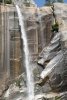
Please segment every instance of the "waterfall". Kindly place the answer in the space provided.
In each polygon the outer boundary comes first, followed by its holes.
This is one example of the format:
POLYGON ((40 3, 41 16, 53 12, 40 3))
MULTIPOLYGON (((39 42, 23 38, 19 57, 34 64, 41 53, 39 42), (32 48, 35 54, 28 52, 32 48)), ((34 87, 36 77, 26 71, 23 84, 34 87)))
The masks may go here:
POLYGON ((28 99, 26 100, 33 100, 34 98, 34 82, 33 77, 32 66, 30 65, 29 54, 28 44, 27 40, 26 33, 24 25, 24 18, 18 5, 16 5, 16 9, 18 14, 20 29, 21 27, 21 38, 23 39, 23 43, 24 47, 23 47, 25 55, 25 66, 27 77, 27 85, 28 99))

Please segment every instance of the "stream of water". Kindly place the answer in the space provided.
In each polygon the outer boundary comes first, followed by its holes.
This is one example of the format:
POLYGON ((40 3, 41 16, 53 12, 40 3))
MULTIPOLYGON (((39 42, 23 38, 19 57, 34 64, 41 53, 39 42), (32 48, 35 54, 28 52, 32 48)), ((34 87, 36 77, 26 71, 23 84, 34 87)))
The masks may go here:
POLYGON ((26 100, 33 100, 34 98, 34 82, 33 77, 32 66, 30 65, 29 54, 28 44, 27 39, 26 33, 24 25, 24 16, 23 16, 21 11, 18 5, 16 5, 16 9, 18 14, 20 29, 21 27, 21 38, 23 39, 23 43, 24 47, 23 47, 25 55, 25 66, 27 78, 27 88, 28 92, 27 90, 28 94, 28 99, 26 100))

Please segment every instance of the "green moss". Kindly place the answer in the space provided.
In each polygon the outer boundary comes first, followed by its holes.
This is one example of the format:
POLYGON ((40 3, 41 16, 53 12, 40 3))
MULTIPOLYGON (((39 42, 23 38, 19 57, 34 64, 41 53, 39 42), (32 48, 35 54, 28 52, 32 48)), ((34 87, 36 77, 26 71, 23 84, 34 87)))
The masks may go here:
POLYGON ((1 0, 0 1, 0 3, 4 3, 3 2, 6 4, 11 4, 12 2, 12 0, 3 0, 5 1, 1 0))
POLYGON ((14 81, 16 82, 16 87, 17 85, 20 89, 21 87, 20 82, 21 82, 20 78, 19 80, 14 81))
POLYGON ((57 97, 56 95, 55 100, 60 100, 61 98, 61 96, 57 97))
POLYGON ((59 25, 57 21, 53 26, 52 24, 52 32, 58 32, 59 30, 59 25))
POLYGON ((2 3, 2 0, 0 0, 0 3, 2 3))
POLYGON ((12 0, 4 0, 5 2, 5 4, 11 4, 12 2, 12 0))

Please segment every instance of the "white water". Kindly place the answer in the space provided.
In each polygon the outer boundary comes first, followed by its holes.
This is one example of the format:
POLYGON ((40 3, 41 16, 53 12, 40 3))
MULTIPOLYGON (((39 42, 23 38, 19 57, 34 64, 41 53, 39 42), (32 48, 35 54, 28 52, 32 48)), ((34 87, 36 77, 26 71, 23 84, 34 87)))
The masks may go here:
POLYGON ((23 39, 23 43, 24 47, 22 48, 24 48, 25 58, 25 64, 27 77, 27 85, 28 99, 26 100, 33 100, 34 98, 34 84, 33 77, 32 66, 30 65, 29 56, 29 51, 27 41, 26 33, 24 25, 24 18, 18 5, 16 5, 17 13, 18 13, 19 23, 21 30, 21 38, 23 39))

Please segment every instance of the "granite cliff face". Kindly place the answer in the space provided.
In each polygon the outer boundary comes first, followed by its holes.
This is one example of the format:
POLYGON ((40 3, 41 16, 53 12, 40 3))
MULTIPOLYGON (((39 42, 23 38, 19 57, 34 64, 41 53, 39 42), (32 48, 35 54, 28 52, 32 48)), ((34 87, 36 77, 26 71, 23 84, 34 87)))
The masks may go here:
MULTIPOLYGON (((67 21, 67 17, 66 14, 67 16, 66 10, 67 12, 67 4, 56 3, 54 4, 52 10, 53 8, 54 22, 55 20, 54 24, 56 21, 59 25, 59 29, 58 33, 54 32, 54 37, 51 41, 49 45, 45 48, 43 50, 40 54, 39 57, 41 58, 38 60, 38 64, 42 65, 43 67, 44 68, 45 68, 42 72, 40 76, 43 80, 41 81, 41 85, 44 80, 47 74, 48 77, 49 75, 49 83, 53 91, 56 92, 56 91, 59 92, 67 91, 67 80, 66 82, 67 78, 67 63, 66 59, 67 61, 66 55, 67 57, 67 35, 66 37, 67 33, 67 24, 66 19, 67 21), (58 56, 60 57, 61 54, 62 56, 62 61, 59 57, 59 60, 57 57, 59 53, 57 52, 59 51, 61 50, 62 53, 58 56), (51 47, 54 45, 55 48, 51 47), (47 65, 44 64, 47 62, 47 65), (57 46, 56 44, 57 42, 57 46), (59 46, 58 44, 59 42, 59 46)), ((58 100, 64 100, 64 99, 66 100, 66 96, 63 97, 65 98, 61 98, 58 100)))
MULTIPOLYGON (((25 24, 26 26, 26 30, 32 34, 33 32, 34 36, 34 40, 33 41, 37 43, 34 49, 35 49, 36 53, 33 54, 33 48, 29 50, 31 50, 32 57, 33 59, 32 63, 32 67, 34 75, 35 85, 35 100, 67 100, 67 95, 66 97, 67 91, 67 4, 55 3, 53 6, 53 10, 52 7, 44 7, 40 8, 32 7, 27 7, 25 8, 26 12, 24 13, 25 19, 27 23, 25 24), (55 32, 51 32, 52 28, 52 25, 55 24, 55 21, 58 22, 59 28, 58 32, 54 31, 55 32), (31 26, 35 26, 36 27, 31 27, 31 26), (54 17, 53 15, 54 12, 54 17), (33 24, 32 22, 33 20, 33 24)), ((6 94, 1 97, 4 98, 7 100, 19 100, 23 99, 26 100, 27 94, 26 90, 27 92, 26 77, 25 72, 23 72, 20 76, 14 79, 10 84, 7 91, 6 90, 5 88, 3 89, 7 92, 3 93, 6 94)), ((32 38, 33 40, 33 34, 32 36, 30 35, 32 38)), ((13 22, 11 26, 13 27, 13 22)), ((31 40, 30 36, 29 39, 31 40)), ((17 64, 16 65, 17 67, 17 64)))

